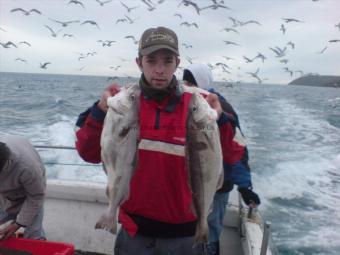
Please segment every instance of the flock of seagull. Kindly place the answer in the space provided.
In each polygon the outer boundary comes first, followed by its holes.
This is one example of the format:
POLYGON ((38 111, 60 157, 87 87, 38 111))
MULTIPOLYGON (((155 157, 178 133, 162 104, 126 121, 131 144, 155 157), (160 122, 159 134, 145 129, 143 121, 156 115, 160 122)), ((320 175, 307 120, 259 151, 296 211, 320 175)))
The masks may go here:
MULTIPOLYGON (((62 27, 57 29, 50 25, 43 24, 50 36, 54 38, 60 37, 75 38, 75 35, 68 33, 62 33, 66 27, 76 24, 93 26, 100 30, 99 24, 94 20, 87 20, 81 21, 76 19, 72 20, 64 21, 48 17, 48 20, 62 27)), ((157 7, 165 2, 165 0, 144 0, 140 0, 140 5, 132 5, 119 1, 126 12, 123 17, 116 19, 115 24, 124 23, 132 24, 141 17, 131 19, 131 13, 143 5, 150 13, 157 9, 157 7)), ((305 75, 302 70, 292 70, 287 66, 289 60, 286 56, 287 52, 295 49, 295 43, 290 41, 283 46, 269 46, 268 48, 279 62, 283 64, 282 71, 292 77, 296 73, 301 75, 305 75)), ((202 15, 203 12, 208 9, 215 10, 219 9, 231 11, 233 10, 225 5, 223 0, 215 0, 205 1, 208 5, 200 8, 194 1, 186 0, 180 0, 176 8, 189 8, 198 15, 202 15)), ((219 33, 229 33, 240 34, 239 28, 246 26, 263 26, 258 20, 242 20, 229 16, 230 26, 223 27, 219 29, 219 33)), ((228 62, 236 59, 226 56, 220 56, 224 58, 224 62, 211 63, 207 63, 209 67, 213 70, 218 68, 221 72, 226 73, 226 77, 233 72, 228 62)), ((1 47, 5 49, 23 47, 32 47, 31 43, 26 41, 15 42, 11 41, 0 42, 1 47)), ((14 14, 21 14, 25 16, 43 15, 41 11, 34 8, 27 10, 20 8, 14 8, 9 11, 14 14)), ((295 18, 282 18, 282 23, 277 32, 281 31, 284 36, 288 29, 288 24, 301 23, 306 22, 295 18)), ((258 59, 263 63, 268 60, 264 53, 259 52, 253 57, 242 55, 241 59, 246 63, 252 63, 258 59)), ((179 26, 193 27, 195 29, 199 29, 199 24, 183 20, 183 15, 177 12, 172 15, 180 20, 179 26)), ((246 76, 255 79, 259 84, 268 79, 259 76, 260 69, 259 67, 253 72, 245 72, 246 76)), ((86 58, 95 56, 99 52, 94 51, 90 52, 77 53, 79 62, 86 58)), ((113 40, 104 40, 100 39, 95 42, 104 47, 111 47, 117 41, 113 40)), ((330 39, 325 47, 314 54, 324 54, 330 44, 339 43, 340 39, 330 39)), ((77 0, 70 0, 67 5, 79 6, 85 10, 87 8, 83 1, 77 0)), ((229 47, 243 47, 239 43, 227 40, 223 40, 224 44, 229 47)), ((140 41, 132 35, 126 35, 123 39, 129 39, 133 44, 137 45, 140 41)), ((53 63, 50 61, 40 63, 39 68, 46 69, 53 63)), ((107 5, 114 0, 100 1, 102 0, 94 0, 101 6, 107 5)), ((188 43, 181 43, 181 46, 188 50, 195 46, 188 43)), ((109 68, 117 71, 123 65, 110 65, 109 68)), ((27 60, 22 57, 18 57, 14 60, 27 64, 27 60)), ((186 56, 185 59, 190 63, 194 63, 194 57, 186 56)), ((340 22, 334 25, 336 29, 340 31, 340 22)), ((8 32, 2 28, 0 23, 0 34, 8 32)), ((85 67, 85 66, 76 69, 81 72, 85 67)), ((129 60, 120 59, 120 63, 129 60)), ((134 4, 138 1, 133 1, 134 4)))

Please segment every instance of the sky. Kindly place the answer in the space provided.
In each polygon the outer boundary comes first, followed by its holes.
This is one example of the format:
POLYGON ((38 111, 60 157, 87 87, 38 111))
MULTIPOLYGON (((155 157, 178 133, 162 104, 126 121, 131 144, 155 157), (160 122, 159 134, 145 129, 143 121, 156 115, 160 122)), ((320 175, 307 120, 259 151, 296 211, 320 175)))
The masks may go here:
POLYGON ((327 75, 340 75, 340 4, 339 0, 215 0, 228 8, 203 8, 213 4, 213 0, 192 0, 200 9, 199 14, 192 4, 187 5, 181 0, 113 0, 101 5, 99 0, 79 0, 82 4, 69 3, 72 0, 0 0, 0 41, 3 46, 9 41, 14 43, 17 47, 10 45, 6 48, 0 45, 0 72, 12 72, 93 75, 112 77, 117 76, 141 76, 135 61, 138 45, 125 36, 133 35, 138 40, 144 30, 150 27, 167 26, 176 32, 179 40, 181 64, 175 75, 181 78, 182 70, 191 63, 207 63, 212 69, 215 81, 242 82, 259 82, 271 84, 286 84, 302 75, 314 74, 327 75), (36 8, 41 14, 33 12, 26 16, 22 10, 12 11, 18 7, 26 11, 36 8), (111 46, 104 45, 97 40, 112 40, 111 46), (80 21, 71 23, 64 27, 57 21, 80 21), (47 26, 58 33, 54 38, 47 26), (81 24, 88 20, 95 21, 98 26, 89 23, 81 24), (197 24, 198 28, 193 25, 186 27, 185 22, 197 24), (39 65, 50 61, 43 70, 39 65), (260 53, 264 56, 264 60, 255 57, 260 53), (294 19, 300 22, 288 22, 284 19, 294 19), (129 7, 136 7, 128 12, 124 4, 129 7), (119 21, 128 17, 132 22, 119 21), (283 52, 280 57, 274 50, 283 52), (226 40, 237 44, 226 44, 226 40), (187 48, 183 44, 193 46, 187 48), (329 40, 339 40, 334 42, 329 40))

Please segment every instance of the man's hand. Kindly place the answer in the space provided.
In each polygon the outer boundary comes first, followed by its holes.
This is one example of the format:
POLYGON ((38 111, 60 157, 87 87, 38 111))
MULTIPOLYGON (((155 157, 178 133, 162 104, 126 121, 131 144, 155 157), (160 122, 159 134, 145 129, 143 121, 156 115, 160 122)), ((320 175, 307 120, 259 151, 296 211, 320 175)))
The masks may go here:
POLYGON ((208 103, 209 103, 210 107, 214 109, 215 110, 216 110, 219 119, 223 111, 218 97, 217 95, 213 93, 209 93, 206 98, 205 98, 208 103))
POLYGON ((242 198, 246 204, 252 208, 256 208, 260 203, 260 199, 258 195, 254 192, 253 192, 251 188, 240 188, 238 189, 241 194, 242 198))
POLYGON ((21 227, 15 222, 10 223, 7 227, 3 228, 5 229, 0 230, 0 240, 4 240, 13 235, 14 235, 14 233, 21 227))
POLYGON ((120 86, 117 84, 112 84, 106 88, 103 93, 100 100, 97 105, 102 111, 107 112, 108 108, 107 101, 108 98, 113 96, 119 92, 120 90, 120 86))

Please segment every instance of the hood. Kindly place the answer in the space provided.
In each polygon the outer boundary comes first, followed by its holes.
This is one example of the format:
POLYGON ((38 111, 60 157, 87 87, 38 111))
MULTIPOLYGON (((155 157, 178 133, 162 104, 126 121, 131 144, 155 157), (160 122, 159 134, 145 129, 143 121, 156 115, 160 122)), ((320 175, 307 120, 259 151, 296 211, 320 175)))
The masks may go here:
POLYGON ((200 63, 196 63, 189 65, 186 69, 190 71, 195 79, 199 88, 208 89, 212 86, 213 80, 213 78, 212 73, 210 69, 207 65, 200 63))

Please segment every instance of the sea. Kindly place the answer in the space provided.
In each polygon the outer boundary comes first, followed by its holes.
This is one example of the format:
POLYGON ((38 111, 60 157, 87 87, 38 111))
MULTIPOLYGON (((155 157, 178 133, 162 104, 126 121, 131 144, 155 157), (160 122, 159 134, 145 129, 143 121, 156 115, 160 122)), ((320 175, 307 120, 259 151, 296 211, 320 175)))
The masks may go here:
MULTIPOLYGON (((250 84, 239 83, 235 84, 216 83, 213 87, 230 102, 238 113, 242 129, 248 145, 254 190, 261 196, 261 203, 259 210, 263 218, 272 224, 272 238, 279 255, 340 255, 340 92, 340 88, 290 85, 250 84)), ((112 82, 105 77, 64 75, 10 73, 0 73, 0 132, 25 136, 35 145, 66 146, 74 147, 75 138, 75 125, 78 115, 99 99, 103 89, 112 82)), ((53 149, 37 148, 47 168, 48 179, 80 180, 90 182, 106 182, 106 177, 101 166, 84 162, 73 149, 53 149)), ((127 78, 117 81, 122 84, 132 82, 127 78)))

